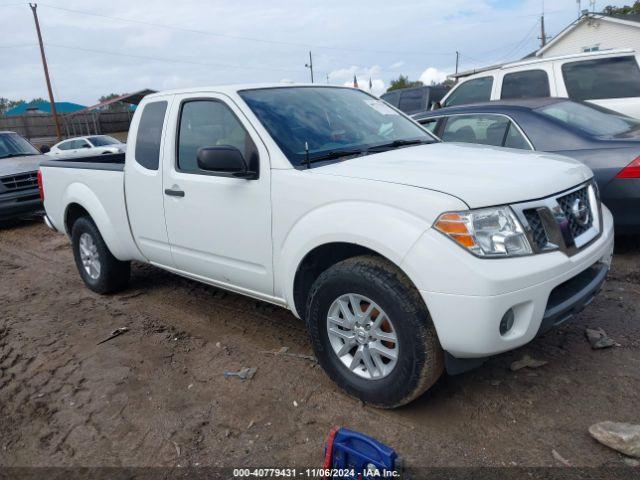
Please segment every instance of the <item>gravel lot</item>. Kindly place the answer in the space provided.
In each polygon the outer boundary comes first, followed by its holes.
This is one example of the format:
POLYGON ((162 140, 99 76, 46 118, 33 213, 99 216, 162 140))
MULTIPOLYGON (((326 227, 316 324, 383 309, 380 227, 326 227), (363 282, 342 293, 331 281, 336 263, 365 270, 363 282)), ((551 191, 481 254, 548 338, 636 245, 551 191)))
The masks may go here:
POLYGON ((312 354, 303 324, 285 310, 186 280, 149 266, 135 264, 129 291, 104 298, 85 289, 77 273, 67 238, 49 231, 38 221, 23 220, 0 228, 0 464, 4 466, 133 466, 220 465, 320 466, 324 439, 332 424, 343 425, 374 436, 400 451, 409 466, 560 466, 553 449, 575 466, 622 466, 622 456, 592 440, 586 428, 600 420, 640 423, 640 240, 619 240, 613 270, 602 294, 571 324, 550 333, 519 350, 490 360, 482 368, 461 376, 443 378, 431 391, 405 408, 380 412, 344 395, 314 363, 305 358, 271 354, 287 346, 290 353, 312 354), (593 351, 584 336, 585 327, 601 327, 622 346, 593 351), (549 363, 539 368, 510 371, 509 365, 526 354, 549 363), (257 366, 257 372, 251 381, 224 377, 223 371, 257 366), (112 330, 125 326, 131 330, 115 339, 97 346, 112 330))

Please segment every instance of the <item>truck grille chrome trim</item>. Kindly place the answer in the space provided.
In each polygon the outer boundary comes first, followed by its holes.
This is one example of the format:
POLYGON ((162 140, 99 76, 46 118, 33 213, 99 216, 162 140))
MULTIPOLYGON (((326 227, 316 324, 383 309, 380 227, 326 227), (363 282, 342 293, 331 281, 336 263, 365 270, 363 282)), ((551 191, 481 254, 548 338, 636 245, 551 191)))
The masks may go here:
POLYGON ((13 175, 0 177, 0 181, 7 191, 10 192, 17 191, 34 188, 37 188, 37 171, 36 171, 13 175))
POLYGON ((522 223, 526 234, 535 253, 542 253, 559 250, 571 256, 577 253, 583 248, 599 237, 602 231, 602 224, 601 205, 596 186, 592 181, 564 192, 539 200, 510 205, 522 223))

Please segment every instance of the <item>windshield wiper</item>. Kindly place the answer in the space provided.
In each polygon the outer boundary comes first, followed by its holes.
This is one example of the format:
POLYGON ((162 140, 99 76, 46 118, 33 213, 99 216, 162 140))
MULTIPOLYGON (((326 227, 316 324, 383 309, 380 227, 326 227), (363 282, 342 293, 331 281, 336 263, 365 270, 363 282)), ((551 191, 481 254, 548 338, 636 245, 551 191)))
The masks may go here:
POLYGON ((336 159, 348 156, 361 155, 366 151, 359 149, 345 149, 343 150, 334 150, 312 157, 307 160, 303 160, 301 165, 330 160, 336 159))
POLYGON ((388 143, 377 145, 371 147, 366 150, 368 152, 384 151, 385 150, 407 146, 415 145, 432 143, 432 140, 422 139, 415 139, 409 140, 399 139, 388 143))

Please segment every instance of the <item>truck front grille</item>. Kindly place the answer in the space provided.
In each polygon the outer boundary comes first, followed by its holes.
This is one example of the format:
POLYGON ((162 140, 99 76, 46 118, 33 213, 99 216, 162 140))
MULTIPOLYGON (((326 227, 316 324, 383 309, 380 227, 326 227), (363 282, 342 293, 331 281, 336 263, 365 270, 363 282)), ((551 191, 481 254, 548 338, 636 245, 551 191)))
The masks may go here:
POLYGON ((522 211, 531 229, 531 235, 533 239, 534 243, 536 247, 542 250, 547 245, 549 241, 545 230, 541 220, 539 214, 536 209, 530 209, 522 211))
POLYGON ((7 191, 11 192, 30 189, 37 188, 37 172, 35 171, 16 175, 0 177, 0 181, 7 191))
POLYGON ((587 231, 593 225, 593 216, 589 208, 588 188, 586 187, 558 198, 557 201, 562 209, 569 224, 569 228, 573 237, 578 237, 587 231), (577 211, 581 206, 585 209, 582 218, 577 211))
POLYGON ((595 184, 589 183, 575 188, 567 193, 535 201, 512 205, 513 209, 520 219, 535 253, 559 250, 563 251, 569 255, 573 255, 600 235, 601 229, 601 208, 595 184))

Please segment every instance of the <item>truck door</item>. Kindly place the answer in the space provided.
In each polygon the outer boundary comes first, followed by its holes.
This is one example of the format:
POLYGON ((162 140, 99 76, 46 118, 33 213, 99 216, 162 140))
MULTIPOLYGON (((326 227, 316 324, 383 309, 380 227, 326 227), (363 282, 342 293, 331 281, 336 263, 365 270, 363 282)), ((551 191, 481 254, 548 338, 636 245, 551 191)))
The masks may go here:
POLYGON ((161 97, 145 102, 139 106, 130 128, 130 132, 136 132, 128 140, 125 169, 125 195, 130 226, 133 237, 138 247, 151 263, 169 267, 174 267, 167 236, 164 216, 161 159, 165 125, 165 118, 170 106, 171 97, 161 97))
POLYGON ((273 295, 270 175, 268 152, 254 129, 231 99, 223 95, 210 94, 194 98, 190 94, 176 97, 171 118, 173 123, 165 147, 164 176, 164 206, 168 236, 176 268, 188 275, 248 293, 273 295), (236 178, 228 173, 201 169, 198 164, 198 153, 201 148, 225 146, 237 149, 251 168, 259 174, 255 179, 236 178))

